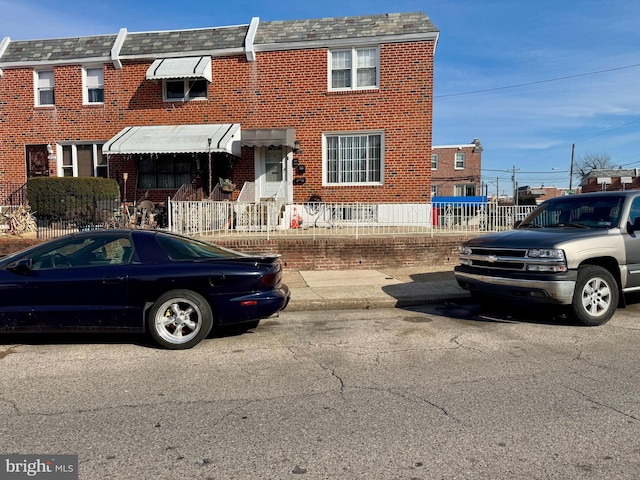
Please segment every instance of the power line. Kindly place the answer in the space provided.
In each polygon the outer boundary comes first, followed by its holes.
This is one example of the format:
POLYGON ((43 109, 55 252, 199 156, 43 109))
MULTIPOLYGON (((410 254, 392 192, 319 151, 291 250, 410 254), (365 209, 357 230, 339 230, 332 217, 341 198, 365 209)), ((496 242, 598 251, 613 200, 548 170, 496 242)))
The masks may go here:
POLYGON ((432 98, 439 98, 459 96, 496 91, 515 88, 558 81, 594 75, 633 68, 640 67, 640 64, 632 64, 634 65, 629 65, 602 70, 578 74, 531 82, 524 83, 486 89, 464 92, 450 94, 436 95, 432 98))

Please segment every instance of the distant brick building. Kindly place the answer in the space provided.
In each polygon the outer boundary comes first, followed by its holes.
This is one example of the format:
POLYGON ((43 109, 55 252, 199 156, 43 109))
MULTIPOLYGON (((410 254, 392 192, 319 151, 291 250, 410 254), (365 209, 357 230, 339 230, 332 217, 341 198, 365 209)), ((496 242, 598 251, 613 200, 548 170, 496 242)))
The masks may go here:
MULTIPOLYGON (((316 195, 327 201, 430 202, 432 172, 429 161, 432 144, 433 73, 435 52, 439 31, 423 12, 354 17, 262 22, 255 18, 247 25, 161 32, 129 32, 123 28, 117 34, 15 42, 6 37, 0 43, 0 145, 1 183, 24 183, 30 176, 101 176, 115 178, 123 189, 126 177, 130 200, 146 194, 154 201, 163 201, 185 185, 203 189, 206 195, 219 177, 229 178, 256 200, 267 197, 302 202, 316 195)), ((464 146, 464 174, 459 183, 466 189, 477 185, 479 153, 464 146)), ((449 150, 437 150, 444 160, 449 150)))
POLYGON ((469 144, 434 146, 432 150, 431 165, 431 195, 440 197, 461 196, 481 196, 481 157, 483 148, 477 137, 469 144))
POLYGON ((591 192, 606 191, 635 190, 640 189, 640 180, 639 169, 594 169, 581 181, 581 188, 583 193, 591 192))

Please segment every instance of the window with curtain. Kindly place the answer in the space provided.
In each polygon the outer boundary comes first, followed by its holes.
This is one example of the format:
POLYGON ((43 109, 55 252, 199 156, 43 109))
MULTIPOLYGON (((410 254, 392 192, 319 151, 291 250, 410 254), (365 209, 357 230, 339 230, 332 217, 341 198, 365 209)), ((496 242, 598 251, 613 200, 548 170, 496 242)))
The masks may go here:
POLYGON ((176 189, 183 185, 191 183, 191 157, 170 154, 153 156, 145 155, 140 157, 138 165, 139 170, 138 179, 138 188, 143 189, 176 189))
POLYGON ((361 134, 359 135, 326 135, 325 170, 326 184, 382 184, 382 134, 361 134))
POLYGON ((36 89, 37 93, 36 98, 36 102, 37 106, 49 106, 55 104, 54 89, 54 71, 36 71, 36 89))
POLYGON ((108 178, 108 169, 106 156, 102 152, 102 144, 84 143, 80 144, 62 145, 62 158, 59 158, 59 175, 67 177, 99 177, 108 178))
POLYGON ((104 75, 102 67, 98 68, 85 68, 85 103, 91 104, 94 103, 104 103, 104 75))

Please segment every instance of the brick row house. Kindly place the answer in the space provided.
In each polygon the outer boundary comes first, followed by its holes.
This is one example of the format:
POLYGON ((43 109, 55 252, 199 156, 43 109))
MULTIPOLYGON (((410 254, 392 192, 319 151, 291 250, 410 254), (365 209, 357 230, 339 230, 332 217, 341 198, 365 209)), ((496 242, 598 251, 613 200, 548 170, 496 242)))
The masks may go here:
POLYGON ((254 17, 248 25, 156 32, 129 32, 123 28, 116 34, 12 42, 7 36, 0 43, 0 184, 21 184, 33 176, 102 176, 116 179, 129 200, 146 197, 161 203, 187 185, 208 195, 221 178, 228 178, 239 187, 231 196, 236 199, 242 190, 254 200, 277 197, 290 203, 319 198, 324 201, 429 202, 431 197, 432 105, 434 57, 439 31, 424 12, 353 17, 263 22, 254 17))
POLYGON ((483 148, 479 140, 476 138, 469 144, 434 146, 431 157, 431 197, 470 197, 484 195, 481 191, 481 156, 483 148))

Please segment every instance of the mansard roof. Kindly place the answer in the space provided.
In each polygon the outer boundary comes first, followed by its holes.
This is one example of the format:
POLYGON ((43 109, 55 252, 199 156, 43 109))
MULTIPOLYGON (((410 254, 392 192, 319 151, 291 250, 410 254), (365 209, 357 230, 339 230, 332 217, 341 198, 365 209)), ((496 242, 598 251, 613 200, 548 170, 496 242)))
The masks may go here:
POLYGON ((122 59, 142 59, 209 54, 213 56, 239 54, 248 50, 261 51, 312 48, 342 44, 346 45, 370 42, 416 41, 429 39, 438 40, 438 30, 427 15, 421 12, 348 17, 337 17, 303 20, 267 21, 261 22, 255 17, 249 25, 151 32, 128 32, 125 28, 116 34, 66 38, 19 41, 12 41, 7 37, 0 41, 0 69, 45 64, 69 64, 93 61, 118 61, 122 59))

